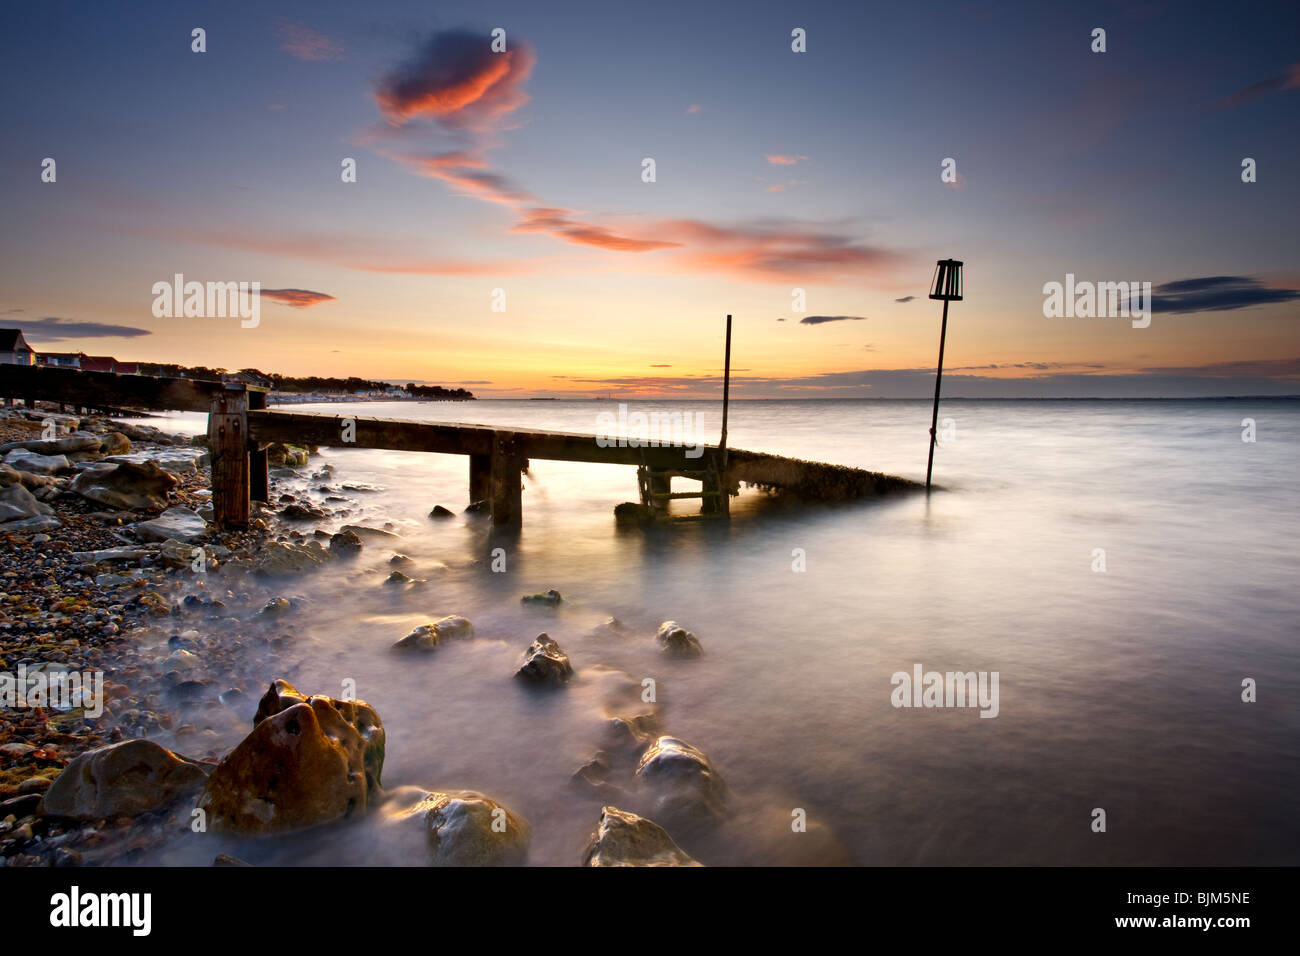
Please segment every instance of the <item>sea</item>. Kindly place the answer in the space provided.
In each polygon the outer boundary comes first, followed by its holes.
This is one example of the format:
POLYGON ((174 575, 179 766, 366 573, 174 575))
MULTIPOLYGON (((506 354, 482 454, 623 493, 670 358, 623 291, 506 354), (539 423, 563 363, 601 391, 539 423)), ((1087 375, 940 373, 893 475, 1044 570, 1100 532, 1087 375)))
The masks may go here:
MULTIPOLYGON (((705 865, 1295 865, 1300 863, 1300 545, 1300 399, 944 401, 931 491, 844 503, 794 503, 745 487, 727 519, 619 526, 613 508, 638 496, 633 467, 533 460, 524 479, 522 528, 500 532, 468 506, 468 460, 456 456, 323 447, 300 478, 276 478, 275 488, 332 509, 325 530, 352 523, 391 530, 398 538, 368 541, 360 557, 273 586, 294 602, 291 649, 260 661, 266 684, 280 676, 307 693, 354 693, 377 708, 388 736, 383 786, 482 791, 531 824, 530 865, 576 865, 605 805, 653 815, 636 787, 597 789, 572 777, 602 747, 618 694, 650 695, 662 731, 704 751, 727 786, 727 811, 711 826, 670 833, 705 865), (512 676, 527 645, 543 631, 561 644, 576 672, 567 687, 535 689, 512 676), (412 655, 390 647, 414 627, 454 613, 471 619, 476 637, 412 655), (692 661, 665 657, 653 635, 669 619, 695 633, 705 653, 692 661), (994 701, 951 701, 952 674, 980 674, 994 701), (386 585, 396 552, 412 559, 402 570, 424 584, 386 585), (928 706, 911 679, 934 672, 945 682, 928 706), (556 608, 522 603, 522 596, 555 588, 563 597, 556 608), (455 517, 431 519, 435 504, 455 517)), ((929 438, 929 401, 733 401, 729 415, 729 446, 864 468, 924 481, 929 438)), ((618 400, 296 405, 296 411, 594 433, 620 415, 618 400)), ((358 825, 269 840, 180 841, 144 862, 209 863, 215 848, 259 864, 418 862, 358 825)), ((682 413, 704 443, 718 440, 719 403, 629 401, 624 412, 682 413)), ((262 688, 255 687, 238 727, 212 724, 224 748, 236 745, 262 688)), ((204 417, 180 414, 149 424, 196 433, 204 417)), ((697 500, 673 502, 686 515, 697 500)))

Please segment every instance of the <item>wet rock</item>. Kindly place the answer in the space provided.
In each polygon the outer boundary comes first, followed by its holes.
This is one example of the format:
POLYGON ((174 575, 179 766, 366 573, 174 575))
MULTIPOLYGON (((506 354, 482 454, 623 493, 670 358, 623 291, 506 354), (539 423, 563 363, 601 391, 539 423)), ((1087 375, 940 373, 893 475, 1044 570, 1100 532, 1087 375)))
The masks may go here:
POLYGON ((291 601, 281 596, 277 596, 272 598, 257 612, 257 616, 262 617, 278 616, 290 611, 293 606, 291 601))
POLYGON ((543 605, 553 607, 558 606, 562 601, 561 593, 554 589, 550 589, 545 592, 525 596, 521 598, 521 603, 543 605))
POLYGON ((22 482, 22 473, 6 464, 0 463, 0 488, 4 488, 14 484, 18 484, 22 482))
POLYGON ((134 815, 163 809, 183 798, 192 798, 204 788, 207 778, 202 766, 186 759, 149 740, 138 739, 123 741, 83 753, 74 759, 55 780, 42 798, 41 813, 50 817, 97 820, 116 815, 134 815))
POLYGON ((339 531, 344 532, 351 532, 357 535, 363 539, 373 539, 390 541, 399 538, 397 534, 386 530, 357 525, 346 525, 339 531))
POLYGON ((208 527, 207 523, 198 513, 184 506, 174 506, 167 509, 157 518, 147 521, 136 523, 135 530, 138 540, 145 542, 160 542, 170 539, 186 542, 194 541, 207 533, 208 527))
POLYGON ((536 638, 525 652, 523 661, 515 676, 537 683, 558 685, 567 682, 574 673, 568 657, 553 639, 544 633, 536 638))
POLYGON ((659 627, 656 634, 656 639, 665 654, 671 657, 684 658, 696 658, 703 654, 702 646, 697 637, 674 621, 665 621, 659 627))
POLYGON ((481 500, 470 503, 465 509, 465 513, 480 514, 491 514, 491 508, 490 502, 485 500, 481 500))
POLYGON ((363 543, 359 535, 352 531, 343 531, 333 535, 330 539, 329 548, 332 553, 342 556, 352 556, 360 553, 363 548, 363 543))
MULTIPOLYGON (((370 791, 375 794, 380 786, 386 743, 386 735, 378 714, 369 704, 361 700, 347 700, 318 695, 319 699, 329 702, 356 730, 365 742, 366 747, 362 757, 370 791)), ((276 679, 260 700, 254 719, 254 725, 299 703, 309 703, 313 698, 305 695, 286 680, 276 679)))
POLYGON ((662 736, 641 756, 636 773, 637 778, 654 793, 656 813, 664 816, 694 819, 720 817, 725 810, 727 795, 726 785, 703 751, 676 737, 662 736))
POLYGON ((524 862, 531 836, 528 823, 494 800, 476 791, 425 792, 414 787, 404 787, 395 791, 382 810, 382 829, 392 834, 421 831, 425 845, 425 861, 432 866, 515 866, 524 862))
POLYGON ((308 504, 295 502, 285 506, 278 513, 281 517, 290 520, 320 520, 327 516, 325 511, 308 504))
POLYGON ((360 701, 343 701, 321 696, 305 698, 285 682, 277 681, 262 701, 254 729, 214 770, 197 805, 207 812, 210 828, 247 835, 271 834, 338 821, 364 812, 379 795, 378 771, 382 766, 383 730, 372 708, 360 701), (271 711, 282 704, 289 704, 277 712, 271 711))
POLYGON ((406 554, 396 553, 389 559, 389 564, 394 565, 408 566, 414 563, 406 554))
POLYGON ((173 447, 169 448, 156 448, 105 457, 102 462, 140 464, 148 462, 155 464, 164 471, 174 475, 181 474, 191 474, 209 463, 209 455, 201 449, 185 447, 173 447))
POLYGON ((53 515, 43 515, 34 517, 9 521, 0 526, 5 533, 21 532, 29 533, 34 532, 48 532, 62 527, 62 522, 53 515))
POLYGON ((646 506, 638 503, 630 502, 625 502, 616 506, 614 512, 617 524, 638 525, 651 522, 654 518, 654 512, 646 506))
POLYGON ((265 544, 261 549, 254 569, 257 574, 264 576, 273 576, 295 574, 315 569, 326 563, 331 555, 316 541, 299 544, 272 541, 265 544))
POLYGON ((91 466, 76 476, 71 485, 72 491, 91 501, 121 510, 160 510, 166 506, 167 493, 177 485, 177 478, 160 468, 156 462, 143 462, 101 463, 91 466))
POLYGON ((393 570, 385 580, 385 584, 390 585, 402 585, 414 583, 415 580, 400 570, 393 570))
POLYGON ((397 649, 432 649, 447 641, 472 638, 474 633, 472 623, 462 616, 452 615, 417 627, 392 646, 397 649))
POLYGON ((651 713, 630 715, 620 715, 609 718, 606 733, 610 746, 621 751, 639 751, 658 738, 660 728, 658 715, 651 713))
POLYGON ((212 866, 217 867, 247 867, 252 865, 242 860, 227 854, 219 854, 214 857, 212 866))
POLYGON ((431 511, 429 516, 433 518, 442 518, 455 517, 454 512, 440 505, 436 505, 431 511))
POLYGON ((642 866, 656 867, 665 866, 697 867, 702 865, 687 854, 675 843, 667 831, 652 821, 607 805, 602 808, 600 823, 585 854, 584 865, 589 867, 642 866))
POLYGON ((276 442, 269 445, 266 450, 269 465, 276 467, 284 467, 295 468, 304 467, 308 464, 309 454, 308 448, 276 442))
POLYGON ((158 552, 159 563, 168 568, 193 568, 196 561, 201 561, 203 557, 202 550, 194 545, 173 539, 169 539, 162 542, 158 552))

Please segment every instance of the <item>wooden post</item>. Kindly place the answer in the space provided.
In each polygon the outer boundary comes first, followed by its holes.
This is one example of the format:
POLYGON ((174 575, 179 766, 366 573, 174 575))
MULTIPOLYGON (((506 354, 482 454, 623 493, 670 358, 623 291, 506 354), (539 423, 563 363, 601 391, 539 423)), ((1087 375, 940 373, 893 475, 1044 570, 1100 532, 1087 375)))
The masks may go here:
POLYGON ((469 461, 469 494, 470 504, 491 499, 492 461, 492 455, 472 453, 468 455, 469 461))
POLYGON ((247 413, 249 396, 242 386, 228 385, 225 389, 213 393, 208 422, 208 433, 211 461, 211 487, 215 523, 221 527, 240 528, 247 526, 250 514, 250 492, 247 413))
POLYGON ((513 432, 496 432, 490 462, 490 497, 493 526, 519 525, 522 520, 522 478, 523 458, 516 450, 513 432))
POLYGON ((928 493, 931 485, 931 477, 936 436, 937 416, 939 406, 942 371, 948 309, 948 300, 944 298, 943 314, 941 330, 941 338, 936 377, 935 397, 933 406, 929 453, 927 465, 926 488, 928 493))
MULTIPOLYGON (((264 503, 269 503, 269 479, 268 456, 265 448, 255 441, 249 445, 249 467, 250 499, 264 503)), ((259 390, 248 390, 248 409, 253 410, 264 410, 267 406, 267 392, 259 390)))
POLYGON ((722 466, 725 470, 727 460, 727 435, 729 396, 729 378, 732 316, 727 314, 724 363, 724 388, 722 422, 720 445, 722 456, 722 466))

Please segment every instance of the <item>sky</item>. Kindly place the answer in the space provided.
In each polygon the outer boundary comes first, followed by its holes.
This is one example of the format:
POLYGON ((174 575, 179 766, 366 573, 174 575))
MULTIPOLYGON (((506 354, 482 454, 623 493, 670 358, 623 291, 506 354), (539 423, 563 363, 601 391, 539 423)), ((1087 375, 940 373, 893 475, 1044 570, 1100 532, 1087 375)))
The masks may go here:
POLYGON ((266 2, 8 5, 0 37, 0 326, 19 328, 38 351, 82 351, 133 360, 463 386, 481 397, 582 396, 713 398, 720 392, 726 314, 733 314, 732 393, 737 398, 913 398, 932 394, 942 303, 926 298, 936 259, 964 261, 964 300, 950 304, 943 388, 948 397, 1095 397, 1300 394, 1300 130, 1300 7, 1292 3, 706 3, 266 2), (188 282, 260 282, 262 312, 255 328, 225 316, 155 317, 153 285, 181 273, 188 282), (1082 281, 1152 283, 1154 311, 1145 329, 1122 317, 1047 317, 1044 285, 1082 281), (1254 159, 1255 182, 1243 182, 1243 160, 1254 159))

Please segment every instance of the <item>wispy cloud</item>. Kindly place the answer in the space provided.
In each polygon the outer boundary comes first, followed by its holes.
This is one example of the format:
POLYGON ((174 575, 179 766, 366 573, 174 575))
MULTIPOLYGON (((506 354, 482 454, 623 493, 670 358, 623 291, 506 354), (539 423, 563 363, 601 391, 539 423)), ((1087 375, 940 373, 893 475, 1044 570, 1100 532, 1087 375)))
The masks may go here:
POLYGON ((1292 301, 1300 298, 1300 290, 1267 287, 1254 278, 1239 276, 1216 276, 1176 280, 1155 286, 1152 293, 1151 307, 1153 312, 1180 314, 1214 311, 1225 311, 1248 308, 1253 306, 1292 301))
POLYGON ((835 322, 848 321, 865 321, 867 317, 844 315, 812 315, 803 317, 800 321, 800 324, 809 325, 816 325, 835 322))
POLYGON ((1219 106, 1231 108, 1276 92, 1300 88, 1300 61, 1291 64, 1281 73, 1249 85, 1220 100, 1219 106))
POLYGON ((62 341, 72 339, 107 338, 134 338, 152 334, 149 330, 120 325, 89 321, 81 321, 57 317, 44 317, 39 319, 23 321, 21 326, 25 337, 39 341, 62 341))
POLYGON ((688 115, 694 115, 702 112, 703 108, 700 104, 692 104, 684 111, 688 115))
POLYGON ((906 303, 914 300, 916 296, 910 295, 893 300, 897 303, 906 303))
POLYGON ((810 157, 800 154, 767 154, 765 158, 768 163, 773 165, 790 166, 795 165, 802 161, 807 161, 810 157))
POLYGON ((343 45, 327 36, 301 23, 280 18, 277 22, 277 31, 282 41, 282 48, 298 59, 306 61, 333 61, 342 59, 344 52, 343 45))
POLYGON ((306 308, 326 302, 336 301, 334 296, 314 291, 298 289, 261 289, 260 296, 296 308, 306 308))

